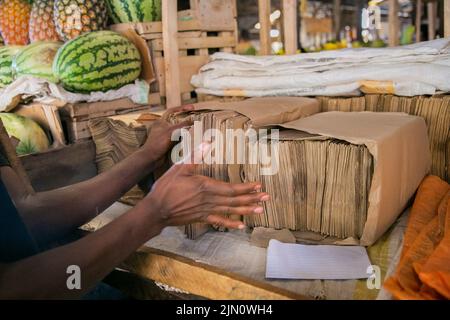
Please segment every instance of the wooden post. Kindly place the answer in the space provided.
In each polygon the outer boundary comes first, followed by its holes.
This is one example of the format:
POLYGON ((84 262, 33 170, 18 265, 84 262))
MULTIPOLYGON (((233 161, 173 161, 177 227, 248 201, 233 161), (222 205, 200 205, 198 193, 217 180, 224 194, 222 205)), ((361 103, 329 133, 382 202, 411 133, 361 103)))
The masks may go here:
POLYGON ((356 13, 356 27, 357 33, 356 40, 358 41, 362 41, 362 10, 365 6, 365 4, 366 2, 362 0, 357 0, 355 5, 356 13))
POLYGON ((443 16, 444 20, 444 36, 446 37, 450 37, 450 0, 444 0, 444 12, 443 16))
POLYGON ((271 2, 270 0, 258 0, 259 11, 260 33, 260 55, 268 55, 272 53, 271 46, 271 40, 270 36, 271 26, 270 18, 271 2))
POLYGON ((389 46, 391 47, 399 45, 399 19, 398 15, 399 9, 399 5, 398 0, 389 0, 389 13, 388 17, 389 39, 389 46))
POLYGON ((35 193, 28 176, 21 162, 16 153, 16 150, 12 144, 8 134, 0 118, 0 147, 3 151, 4 155, 8 160, 11 167, 16 173, 22 181, 22 182, 25 187, 27 192, 31 194, 35 193))
POLYGON ((422 0, 416 0, 416 18, 415 22, 416 34, 416 42, 420 42, 421 40, 421 25, 422 7, 422 0))
POLYGON ((341 0, 334 0, 333 5, 333 29, 335 36, 335 40, 338 40, 339 38, 341 27, 341 0))
POLYGON ((297 0, 283 0, 282 6, 283 8, 283 19, 284 41, 284 45, 286 54, 290 55, 292 54, 296 54, 298 49, 298 36, 297 13, 298 7, 297 0))
POLYGON ((178 38, 177 34, 178 30, 177 1, 175 0, 168 0, 166 1, 162 1, 162 27, 165 71, 166 99, 167 99, 166 104, 167 108, 172 108, 181 105, 181 99, 180 78, 178 38))
POLYGON ((428 2, 427 5, 427 10, 428 30, 428 40, 434 40, 436 35, 437 17, 437 2, 433 1, 434 2, 428 2))

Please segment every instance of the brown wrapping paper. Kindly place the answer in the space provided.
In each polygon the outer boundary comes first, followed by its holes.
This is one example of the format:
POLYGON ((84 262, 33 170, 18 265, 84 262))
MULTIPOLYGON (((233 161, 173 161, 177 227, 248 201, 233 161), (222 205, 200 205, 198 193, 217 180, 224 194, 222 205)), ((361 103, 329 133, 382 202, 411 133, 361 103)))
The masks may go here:
MULTIPOLYGON (((240 101, 226 102, 210 101, 194 104, 195 110, 222 110, 229 110, 237 112, 245 116, 250 119, 249 125, 255 128, 282 124, 320 112, 320 105, 317 99, 301 97, 265 97, 263 98, 253 98, 240 101)), ((235 183, 241 182, 240 175, 240 165, 228 165, 228 173, 230 178, 230 182, 235 183)), ((235 129, 238 129, 242 124, 235 122, 235 129)))
POLYGON ((430 170, 431 160, 426 124, 423 118, 400 113, 344 112, 325 112, 283 124, 285 128, 294 129, 347 141, 354 144, 365 145, 374 158, 375 164, 369 199, 369 205, 367 218, 360 244, 366 246, 373 244, 392 224, 400 213, 404 210, 408 202, 415 192, 421 181, 430 170))
POLYGON ((235 111, 249 118, 253 127, 260 127, 274 125, 278 125, 317 113, 320 111, 320 106, 318 100, 310 98, 298 97, 268 97, 264 98, 253 98, 236 102, 217 102, 213 101, 209 102, 203 102, 195 104, 195 110, 230 110, 235 111))
MULTIPOLYGON (((430 170, 431 164, 431 157, 426 124, 423 118, 402 113, 354 112, 329 112, 319 113, 319 105, 316 99, 293 97, 275 97, 271 98, 255 98, 242 101, 221 103, 213 101, 195 104, 195 110, 232 110, 240 113, 248 117, 253 127, 261 127, 273 125, 279 125, 285 128, 302 131, 329 138, 335 138, 359 145, 365 145, 374 158, 375 164, 369 199, 369 207, 362 237, 359 240, 359 244, 365 246, 371 245, 390 227, 397 217, 405 208, 422 180, 430 170)), ((235 166, 230 166, 229 170, 231 182, 238 182, 239 176, 235 166)), ((358 245, 358 239, 344 239, 358 245)), ((335 244, 342 244, 338 240, 335 244)))

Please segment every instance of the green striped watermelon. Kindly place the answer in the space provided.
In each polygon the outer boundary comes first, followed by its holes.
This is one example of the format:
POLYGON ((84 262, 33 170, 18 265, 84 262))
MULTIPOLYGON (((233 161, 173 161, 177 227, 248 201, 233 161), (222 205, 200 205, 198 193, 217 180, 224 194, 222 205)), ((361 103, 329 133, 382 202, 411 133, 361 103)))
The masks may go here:
POLYGON ((141 70, 141 58, 138 50, 131 41, 117 33, 110 31, 98 31, 84 34, 66 43, 58 52, 53 65, 53 71, 66 89, 74 92, 87 93, 95 91, 105 91, 119 88, 127 84, 131 83, 139 77, 141 70))
POLYGON ((12 64, 14 56, 21 50, 22 46, 5 46, 0 48, 0 88, 3 88, 10 84, 14 79, 12 69, 12 64))
POLYGON ((29 75, 34 77, 46 79, 51 82, 57 82, 52 70, 53 61, 59 48, 62 46, 62 42, 56 42, 38 41, 23 48, 14 58, 12 67, 16 77, 29 75))
POLYGON ((22 155, 46 151, 50 145, 49 139, 43 129, 34 120, 12 113, 8 113, 0 112, 0 117, 9 136, 16 138, 19 142, 16 148, 17 155, 22 155))
POLYGON ((142 22, 146 22, 161 21, 162 16, 161 13, 161 4, 162 0, 144 0, 140 1, 136 0, 107 0, 109 12, 112 19, 114 23, 142 22))

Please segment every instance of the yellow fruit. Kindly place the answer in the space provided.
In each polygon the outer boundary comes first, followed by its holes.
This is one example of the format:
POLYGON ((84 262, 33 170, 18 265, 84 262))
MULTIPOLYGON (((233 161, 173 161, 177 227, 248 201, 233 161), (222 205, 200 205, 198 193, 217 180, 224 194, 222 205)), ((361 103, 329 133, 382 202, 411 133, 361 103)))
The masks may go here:
POLYGON ((58 33, 62 40, 67 41, 76 37, 84 33, 105 29, 107 20, 107 12, 105 0, 55 0, 54 10, 54 21, 58 33))
POLYGON ((28 35, 29 31, 29 24, 31 8, 29 1, 23 0, 0 0, 0 33, 6 45, 26 45, 29 41, 28 35))
POLYGON ((40 41, 56 41, 60 40, 53 19, 54 4, 54 0, 35 0, 32 7, 31 13, 30 24, 30 28, 29 35, 31 42, 40 41))

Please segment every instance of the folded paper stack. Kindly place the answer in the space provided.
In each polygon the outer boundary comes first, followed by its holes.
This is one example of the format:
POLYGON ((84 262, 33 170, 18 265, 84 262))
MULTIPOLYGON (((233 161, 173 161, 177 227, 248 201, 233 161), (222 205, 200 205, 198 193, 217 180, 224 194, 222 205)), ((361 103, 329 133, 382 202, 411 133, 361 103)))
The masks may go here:
MULTIPOLYGON (((265 191, 271 195, 271 200, 264 204, 265 212, 259 216, 249 216, 244 219, 249 226, 258 226, 314 232, 341 240, 349 240, 362 245, 371 245, 386 231, 405 208, 423 178, 430 170, 431 159, 426 124, 422 118, 401 113, 363 112, 324 112, 287 120, 259 122, 258 128, 276 125, 285 128, 277 136, 271 133, 252 142, 247 139, 243 147, 247 155, 245 163, 203 164, 199 167, 199 173, 229 182, 260 181, 265 191), (253 143, 261 143, 263 139, 269 147, 272 172, 267 170, 267 164, 262 161, 252 162, 256 148, 252 147, 253 143)), ((197 111, 179 116, 174 121, 181 121, 189 117, 205 124, 203 129, 216 128, 220 133, 226 128, 254 129, 254 124, 268 111, 260 109, 252 115, 241 112, 242 102, 218 103, 209 103, 209 110, 197 111)), ((208 230, 203 226, 188 226, 188 235, 193 238, 208 230)), ((231 142, 225 140, 224 146, 229 146, 231 142)), ((278 110, 275 105, 270 111, 278 110)), ((204 104, 199 109, 207 109, 204 104)))
MULTIPOLYGON (((224 181, 236 183, 241 182, 240 172, 243 162, 239 162, 237 156, 238 149, 244 147, 235 140, 237 136, 227 136, 227 132, 239 135, 239 131, 243 135, 249 129, 256 129, 264 127, 277 125, 317 113, 319 109, 319 105, 316 99, 297 97, 274 97, 270 98, 256 98, 243 101, 222 103, 214 102, 197 103, 194 111, 184 113, 173 116, 170 120, 174 123, 190 120, 198 122, 192 130, 184 135, 182 141, 182 147, 183 153, 179 154, 178 161, 191 152, 196 145, 204 140, 214 140, 212 154, 213 164, 203 163, 198 166, 198 173, 207 176, 224 181), (200 124, 201 138, 195 137, 195 128, 200 124), (210 129, 216 129, 216 134, 207 135, 210 129), (190 139, 185 135, 189 133, 190 139), (235 154, 231 159, 230 154, 235 154), (234 150, 226 149, 230 147, 234 150)), ((210 227, 201 223, 186 226, 186 233, 189 239, 194 239, 206 232, 210 227)), ((230 217, 236 220, 240 217, 230 217)))
MULTIPOLYGON (((101 173, 111 168, 116 164, 137 150, 146 140, 148 131, 155 120, 159 119, 159 116, 151 113, 146 112, 144 113, 134 113, 110 117, 100 118, 89 121, 89 126, 96 148, 96 161, 98 172, 101 173)), ((135 186, 121 198, 121 201, 128 204, 135 205, 144 196, 144 192, 137 186, 135 186)))
POLYGON ((415 97, 400 97, 393 95, 385 95, 372 94, 364 96, 349 98, 322 97, 318 99, 321 103, 321 111, 348 111, 352 112, 359 111, 388 112, 403 112, 424 118, 428 128, 428 133, 432 158, 431 174, 438 176, 445 181, 450 182, 450 132, 449 128, 450 118, 450 95, 421 96, 415 97))
POLYGON ((342 140, 332 139, 324 140, 322 136, 306 134, 300 131, 289 130, 280 133, 280 140, 272 140, 271 144, 277 144, 278 159, 274 156, 273 161, 278 160, 276 173, 272 175, 262 175, 260 171, 261 164, 247 164, 243 166, 243 175, 247 181, 261 181, 265 187, 265 191, 272 195, 271 200, 265 204, 265 215, 246 216, 245 222, 249 226, 258 226, 271 227, 279 229, 286 228, 294 230, 319 232, 324 235, 333 236, 341 239, 351 237, 359 239, 362 235, 367 217, 368 200, 373 171, 373 158, 367 148, 363 145, 355 145, 342 140))

